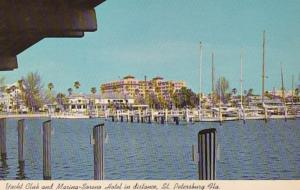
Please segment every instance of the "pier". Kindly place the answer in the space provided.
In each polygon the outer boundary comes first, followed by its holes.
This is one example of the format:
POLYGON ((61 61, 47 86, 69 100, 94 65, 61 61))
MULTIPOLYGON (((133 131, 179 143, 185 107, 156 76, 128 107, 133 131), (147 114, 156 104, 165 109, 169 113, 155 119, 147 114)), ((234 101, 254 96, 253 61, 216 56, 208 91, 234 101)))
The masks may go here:
POLYGON ((181 123, 208 122, 218 122, 221 124, 227 121, 243 121, 244 123, 248 120, 265 120, 267 121, 271 119, 294 119, 300 116, 292 113, 292 110, 285 107, 275 106, 268 106, 270 107, 258 108, 243 107, 243 109, 222 107, 221 108, 203 109, 200 111, 196 109, 184 109, 170 110, 166 109, 158 110, 151 109, 139 110, 106 110, 104 116, 103 116, 105 120, 115 122, 147 123, 172 124, 178 125, 181 123))
MULTIPOLYGON (((99 124, 93 127, 93 132, 91 142, 93 146, 94 152, 94 180, 104 180, 104 145, 105 137, 106 133, 104 124, 99 124)), ((52 144, 55 139, 52 139, 53 131, 51 124, 51 120, 47 120, 42 123, 41 129, 42 135, 41 133, 42 139, 42 161, 43 165, 42 170, 44 180, 52 180, 52 144)), ((25 165, 27 159, 24 154, 25 144, 25 119, 18 119, 17 122, 17 134, 18 140, 17 142, 18 150, 17 154, 19 167, 18 179, 25 179, 24 171, 25 165)), ((1 156, 0 158, 1 164, 1 168, 7 168, 7 164, 6 162, 8 154, 7 152, 6 123, 6 118, 0 118, 0 152, 1 156)))

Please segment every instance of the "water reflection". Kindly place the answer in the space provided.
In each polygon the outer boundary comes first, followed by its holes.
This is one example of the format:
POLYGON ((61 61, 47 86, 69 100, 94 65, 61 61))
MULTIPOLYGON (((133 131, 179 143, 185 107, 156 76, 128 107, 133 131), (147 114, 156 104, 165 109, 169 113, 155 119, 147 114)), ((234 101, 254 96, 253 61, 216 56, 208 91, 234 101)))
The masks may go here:
MULTIPOLYGON (((105 146, 105 179, 198 179, 197 170, 197 164, 192 161, 191 145, 197 143, 197 133, 204 128, 216 128, 220 151, 220 159, 217 163, 217 179, 223 180, 230 179, 300 179, 300 173, 300 124, 300 119, 286 122, 272 120, 267 123, 259 121, 234 122, 224 122, 221 127, 218 123, 196 123, 192 125, 185 124, 177 125, 167 125, 112 122, 105 122, 109 138, 105 146)), ((93 179, 93 147, 89 142, 93 127, 99 120, 54 120, 51 126, 56 130, 52 137, 52 179, 93 179)), ((18 163, 18 143, 16 138, 8 138, 9 149, 9 157, 0 159, 0 179, 32 179, 39 180, 43 179, 42 135, 40 130, 43 120, 26 120, 29 127, 25 134, 26 140, 24 146, 26 150, 24 155, 25 163, 18 163)), ((8 120, 7 137, 14 137, 18 135, 15 126, 16 120, 8 120)))
POLYGON ((16 179, 19 180, 27 179, 25 172, 25 162, 23 161, 19 161, 18 170, 17 171, 17 175, 16 179))
POLYGON ((6 154, 1 154, 0 165, 0 179, 6 179, 9 173, 9 167, 8 167, 6 154))

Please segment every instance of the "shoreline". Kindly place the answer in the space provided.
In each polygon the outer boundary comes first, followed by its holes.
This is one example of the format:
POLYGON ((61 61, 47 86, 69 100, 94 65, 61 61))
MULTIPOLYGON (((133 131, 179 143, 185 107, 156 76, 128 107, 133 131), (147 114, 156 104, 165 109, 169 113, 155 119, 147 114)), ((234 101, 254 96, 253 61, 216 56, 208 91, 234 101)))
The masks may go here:
MULTIPOLYGON (((27 114, 0 114, 0 119, 5 119, 3 118, 10 119, 16 119, 35 118, 60 119, 88 119, 101 118, 110 121, 109 118, 105 119, 105 116, 92 116, 81 114, 56 114, 52 115, 47 113, 31 113, 27 114)), ((267 117, 267 120, 286 120, 284 119, 290 120, 294 120, 300 118, 300 115, 292 115, 294 116, 289 115, 286 119, 283 115, 275 115, 267 117)), ((190 122, 188 123, 199 123, 220 122, 218 118, 213 118, 206 117, 200 120, 196 117, 194 117, 194 119, 190 122)), ((243 120, 243 119, 236 117, 223 117, 222 121, 221 122, 234 121, 243 121, 243 120)), ((264 120, 264 117, 246 117, 244 120, 260 120, 264 120)), ((123 122, 122 121, 115 121, 111 121, 114 122, 123 122)), ((181 121, 186 122, 185 120, 181 120, 181 121)), ((174 123, 172 122, 166 122, 169 123, 174 123)))
MULTIPOLYGON (((57 114, 52 115, 47 113, 35 113, 31 114, 31 113, 29 114, 0 114, 0 119, 5 118, 20 118, 18 119, 27 118, 46 118, 53 119, 51 118, 60 119, 89 119, 90 117, 88 115, 74 114, 71 115, 57 114)), ((102 118, 100 117, 92 117, 95 118, 102 118)))

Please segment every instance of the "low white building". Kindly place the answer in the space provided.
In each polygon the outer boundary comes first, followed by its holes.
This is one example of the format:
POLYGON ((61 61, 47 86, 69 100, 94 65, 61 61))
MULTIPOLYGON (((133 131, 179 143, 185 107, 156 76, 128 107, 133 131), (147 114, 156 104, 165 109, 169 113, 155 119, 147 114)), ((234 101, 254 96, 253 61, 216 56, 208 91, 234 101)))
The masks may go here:
POLYGON ((108 108, 114 107, 121 108, 132 107, 130 106, 134 105, 134 99, 132 98, 127 99, 115 98, 103 98, 99 99, 99 101, 97 105, 97 108, 101 109, 103 111, 107 109, 108 108))
POLYGON ((77 113, 87 113, 88 109, 89 100, 86 95, 78 94, 73 94, 67 97, 67 105, 64 106, 69 109, 67 109, 68 112, 77 113))
POLYGON ((99 95, 89 94, 88 95, 84 94, 73 94, 67 97, 67 104, 63 106, 67 108, 66 110, 67 112, 84 114, 88 114, 90 115, 103 113, 106 109, 114 107, 121 108, 129 107, 133 105, 134 103, 134 99, 130 99, 110 98, 103 98, 99 95))

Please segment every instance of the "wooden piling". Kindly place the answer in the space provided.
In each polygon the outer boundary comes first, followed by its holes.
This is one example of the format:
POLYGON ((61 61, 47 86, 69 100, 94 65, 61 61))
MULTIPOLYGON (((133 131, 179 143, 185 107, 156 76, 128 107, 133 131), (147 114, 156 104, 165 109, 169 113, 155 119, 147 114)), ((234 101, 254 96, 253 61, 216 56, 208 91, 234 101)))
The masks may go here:
POLYGON ((20 164, 24 163, 25 159, 24 158, 24 119, 20 119, 22 120, 18 120, 18 158, 19 164, 20 164))
POLYGON ((166 124, 168 121, 168 109, 165 109, 164 116, 166 124))
POLYGON ((132 124, 134 119, 133 116, 130 116, 130 121, 132 124))
POLYGON ((165 123, 165 119, 164 116, 161 116, 161 124, 164 124, 165 123))
POLYGON ((174 118, 176 125, 179 125, 179 118, 177 117, 174 118))
POLYGON ((116 120, 119 121, 120 121, 120 114, 119 116, 120 111, 118 109, 116 112, 116 120))
POLYGON ((51 178, 51 120, 49 120, 44 122, 43 123, 43 176, 44 180, 50 180, 51 178))
POLYGON ((144 123, 144 117, 141 117, 141 123, 144 123))
POLYGON ((151 116, 148 116, 148 123, 151 124, 151 116))
POLYGON ((114 116, 112 116, 112 122, 116 121, 114 120, 114 116))
POLYGON ((127 110, 127 122, 129 122, 130 112, 131 111, 127 110))
POLYGON ((120 116, 121 122, 123 122, 123 116, 120 116))
POLYGON ((4 118, 0 118, 0 147, 1 159, 4 160, 5 160, 7 156, 6 143, 6 119, 4 118))
POLYGON ((93 130, 94 146, 94 179, 97 180, 103 180, 104 178, 104 142, 105 134, 104 124, 100 124, 95 126, 94 126, 93 130))
POLYGON ((287 112, 287 108, 285 104, 284 111, 285 119, 284 117, 285 121, 286 123, 287 121, 287 117, 288 113, 287 112))
POLYGON ((151 114, 150 112, 151 116, 150 114, 151 118, 151 121, 154 121, 154 112, 152 108, 151 110, 151 114))
POLYGON ((267 112, 267 108, 263 107, 264 109, 264 119, 265 123, 267 123, 268 113, 267 112))
POLYGON ((216 129, 212 128, 208 129, 205 129, 199 132, 198 135, 198 155, 199 153, 198 165, 199 179, 202 180, 215 180, 216 178, 216 147, 217 143, 216 138, 216 129))
POLYGON ((186 107, 186 111, 185 115, 187 123, 190 122, 189 113, 189 111, 186 107))
POLYGON ((17 175, 16 179, 19 180, 21 180, 26 179, 25 172, 25 162, 19 162, 18 171, 17 170, 17 175))

